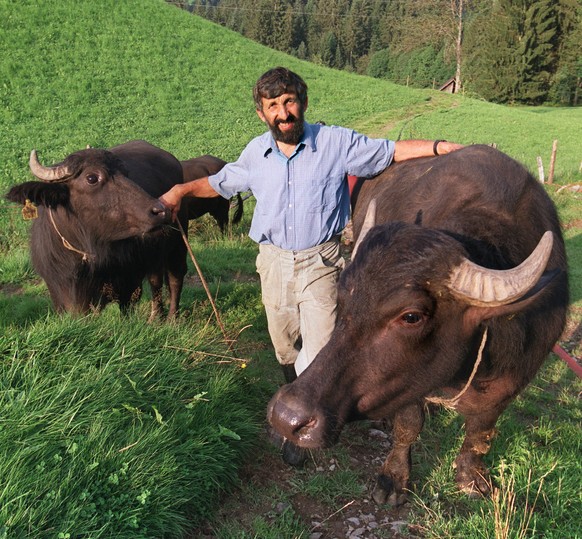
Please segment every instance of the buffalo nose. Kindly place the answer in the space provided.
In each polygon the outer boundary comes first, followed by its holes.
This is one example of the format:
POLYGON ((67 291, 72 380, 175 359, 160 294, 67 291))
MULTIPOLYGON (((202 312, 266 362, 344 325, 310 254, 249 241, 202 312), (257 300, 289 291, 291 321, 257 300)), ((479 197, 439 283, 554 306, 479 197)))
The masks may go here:
POLYGON ((159 201, 156 201, 153 206, 151 210, 153 216, 159 218, 165 222, 170 222, 172 217, 171 211, 159 201))
POLYGON ((289 391, 292 384, 283 387, 272 397, 267 409, 267 419, 276 432, 285 438, 304 447, 320 447, 324 445, 322 437, 324 433, 322 416, 317 411, 313 410, 289 391))

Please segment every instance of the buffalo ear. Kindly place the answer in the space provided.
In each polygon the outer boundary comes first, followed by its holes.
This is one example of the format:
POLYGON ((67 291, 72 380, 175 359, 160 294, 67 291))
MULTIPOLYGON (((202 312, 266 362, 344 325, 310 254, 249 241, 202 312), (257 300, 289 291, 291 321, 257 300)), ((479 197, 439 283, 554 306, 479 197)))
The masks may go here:
POLYGON ((12 187, 6 195, 6 199, 12 202, 23 204, 28 200, 38 206, 42 206, 54 208, 58 206, 68 206, 69 202, 69 188, 65 183, 51 184, 40 182, 30 181, 12 187))
POLYGON ((504 305, 490 306, 470 306, 465 313, 464 318, 465 327, 472 328, 476 328, 482 321, 505 316, 511 316, 528 308, 539 296, 561 271, 558 268, 553 270, 544 272, 534 287, 523 296, 514 302, 504 305))

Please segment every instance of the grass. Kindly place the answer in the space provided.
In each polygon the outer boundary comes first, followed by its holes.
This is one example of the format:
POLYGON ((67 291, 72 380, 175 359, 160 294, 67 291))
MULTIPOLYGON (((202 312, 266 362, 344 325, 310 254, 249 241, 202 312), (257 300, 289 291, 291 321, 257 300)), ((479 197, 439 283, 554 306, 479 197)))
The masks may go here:
POLYGON ((143 320, 128 318, 120 325, 119 314, 113 310, 86 318, 52 317, 37 321, 24 331, 3 337, 0 346, 2 352, 0 442, 0 521, 11 537, 56 537, 59 532, 74 537, 180 537, 197 521, 212 514, 220 493, 236 484, 237 470, 245 454, 249 452, 260 426, 260 404, 265 397, 260 385, 248 377, 237 360, 220 361, 205 352, 217 348, 215 330, 191 323, 187 329, 176 325, 145 326, 143 320))
MULTIPOLYGON (((179 537, 207 518, 214 518, 224 491, 237 487, 243 494, 247 519, 215 521, 214 527, 219 537, 308 537, 312 526, 293 504, 297 495, 319 500, 328 518, 368 489, 373 469, 362 475, 350 468, 350 457, 357 448, 352 430, 340 446, 317 455, 318 466, 332 459, 341 465, 334 471, 296 473, 285 488, 238 483, 241 465, 269 451, 260 440, 265 403, 281 379, 270 348, 254 264, 256 247, 247 237, 253 201, 247 201, 244 222, 222 237, 209 218, 190 224, 190 242, 230 335, 238 337, 235 351, 227 348, 214 321, 212 309, 191 262, 182 301, 184 315, 174 324, 146 326, 148 307, 144 300, 128 319, 111 305, 101 315, 75 319, 52 313, 46 288, 33 272, 28 255, 29 222, 22 220, 19 207, 0 201, 0 537, 179 537)), ((185 159, 209 152, 229 161, 236 158, 248 140, 265 129, 254 113, 250 90, 258 76, 273 65, 286 65, 303 75, 309 86, 308 120, 349 126, 373 136, 443 138, 464 143, 493 143, 537 174, 537 156, 542 156, 547 176, 552 142, 558 140, 555 186, 547 186, 563 221, 570 268, 573 326, 582 323, 582 196, 559 187, 582 182, 580 144, 581 109, 506 107, 426 90, 415 90, 303 62, 270 50, 158 0, 136 1, 0 0, 0 45, 0 192, 31 177, 26 162, 33 147, 47 165, 84 146, 107 147, 141 137, 185 159)), ((443 412, 430 420, 415 450, 414 491, 410 520, 427 537, 579 537, 581 384, 560 360, 550 359, 531 386, 510 408, 500 423, 501 434, 489 458, 497 488, 491 501, 470 501, 455 493, 450 466, 460 442, 461 424, 456 416, 443 412)), ((580 356, 582 344, 573 343, 573 350, 580 356)))
POLYGON ((421 477, 422 484, 416 493, 413 512, 425 531, 426 537, 474 538, 533 537, 557 538, 566 537, 579 537, 579 523, 582 513, 578 502, 580 495, 578 478, 582 469, 579 461, 580 441, 579 431, 582 415, 578 394, 582 385, 561 361, 554 358, 546 363, 533 383, 523 392, 498 421, 499 435, 485 461, 491 466, 494 488, 491 500, 468 500, 455 491, 452 463, 460 446, 462 431, 462 420, 455 414, 444 410, 432 418, 423 432, 414 456, 417 477, 421 477))

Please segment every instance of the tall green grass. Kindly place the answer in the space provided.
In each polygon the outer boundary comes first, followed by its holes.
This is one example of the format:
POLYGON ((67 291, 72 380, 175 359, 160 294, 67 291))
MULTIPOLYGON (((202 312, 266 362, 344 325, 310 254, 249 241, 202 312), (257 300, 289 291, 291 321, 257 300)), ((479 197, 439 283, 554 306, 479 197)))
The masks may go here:
POLYGON ((141 318, 123 318, 114 309, 100 315, 79 319, 52 317, 37 321, 26 329, 3 336, 0 342, 2 367, 0 374, 0 527, 9 538, 100 537, 179 537, 204 517, 211 516, 221 492, 236 484, 239 464, 254 444, 261 421, 261 410, 265 395, 237 360, 219 360, 206 352, 217 349, 215 331, 200 324, 147 326, 141 318))
POLYGON ((582 384, 563 362, 554 358, 547 361, 535 380, 502 415, 497 424, 498 436, 485 460, 492 468, 493 496, 486 500, 469 500, 455 490, 453 464, 463 437, 462 420, 455 412, 442 410, 429 420, 413 455, 418 479, 414 502, 414 520, 426 528, 426 537, 460 539, 466 537, 488 539, 528 538, 541 537, 554 539, 581 537, 579 525, 581 517, 579 478, 582 468, 579 457, 582 413, 578 397, 582 384))

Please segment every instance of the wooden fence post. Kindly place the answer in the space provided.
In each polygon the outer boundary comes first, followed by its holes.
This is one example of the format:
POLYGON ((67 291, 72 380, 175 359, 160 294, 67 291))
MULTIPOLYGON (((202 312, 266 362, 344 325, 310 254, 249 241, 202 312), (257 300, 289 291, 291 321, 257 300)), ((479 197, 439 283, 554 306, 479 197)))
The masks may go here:
POLYGON ((537 159, 538 170, 539 180, 542 183, 546 182, 545 181, 543 164, 541 156, 538 156, 537 159))
POLYGON ((557 149, 558 140, 554 140, 552 150, 550 165, 550 169, 548 181, 548 184, 552 184, 553 182, 555 164, 557 149))

